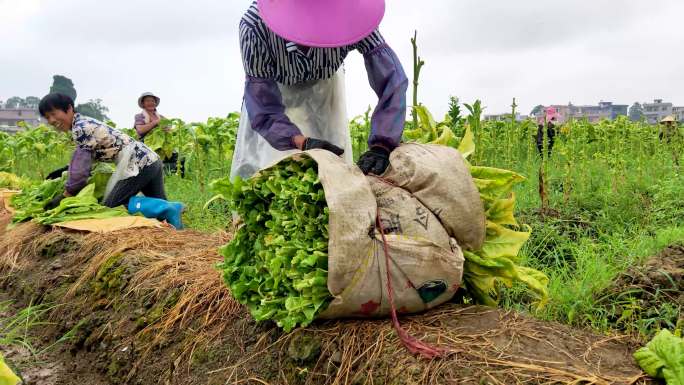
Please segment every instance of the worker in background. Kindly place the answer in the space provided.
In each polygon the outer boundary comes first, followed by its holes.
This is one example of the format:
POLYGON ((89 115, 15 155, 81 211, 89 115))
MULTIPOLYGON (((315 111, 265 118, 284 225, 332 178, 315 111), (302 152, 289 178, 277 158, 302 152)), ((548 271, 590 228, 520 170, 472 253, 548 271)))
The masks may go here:
POLYGON ((405 121, 408 80, 398 58, 378 30, 385 8, 385 0, 340 0, 334 1, 306 0, 254 1, 241 20, 239 30, 243 65, 246 73, 243 108, 231 170, 231 178, 239 177, 246 178, 285 155, 301 150, 322 149, 343 157, 348 163, 352 163, 352 149, 346 109, 343 62, 350 52, 356 50, 363 55, 370 85, 380 99, 372 117, 368 151, 362 154, 357 164, 364 173, 382 175, 388 166, 390 153, 400 144, 405 121))
POLYGON ((676 119, 671 115, 662 119, 660 123, 659 140, 665 142, 671 153, 675 167, 679 169, 679 160, 681 148, 683 142, 683 138, 676 119))
POLYGON ((678 126, 676 119, 671 115, 667 116, 660 121, 660 125, 659 138, 661 141, 664 139, 669 143, 674 139, 681 139, 681 133, 678 126))
MULTIPOLYGON (((552 152, 553 147, 555 142, 556 130, 555 131, 557 120, 556 116, 552 116, 546 123, 547 149, 547 156, 550 157, 552 152)), ((537 149, 540 155, 544 154, 543 153, 544 143, 544 127, 543 120, 538 123, 538 129, 536 137, 536 143, 537 149)))
MULTIPOLYGON (((143 110, 135 116, 135 120, 134 127, 138 135, 140 141, 144 143, 144 138, 155 129, 157 129, 161 120, 166 118, 157 111, 160 101, 159 97, 150 92, 144 92, 138 99, 138 106, 143 110)), ((185 159, 179 159, 179 153, 174 151, 170 158, 162 159, 165 171, 171 173, 175 172, 180 168, 181 177, 185 177, 185 159), (180 165, 178 164, 180 160, 180 165)), ((169 130, 169 127, 161 127, 161 129, 169 130)))
POLYGON ((164 220, 178 228, 182 227, 181 216, 183 205, 176 202, 167 202, 163 179, 162 164, 157 154, 142 143, 133 139, 122 132, 106 125, 99 121, 74 112, 74 102, 69 96, 58 93, 53 93, 44 97, 39 104, 39 113, 54 127, 60 131, 70 133, 76 145, 68 169, 68 177, 64 191, 46 205, 45 210, 56 208, 64 197, 77 195, 87 184, 93 162, 112 162, 116 164, 116 170, 108 182, 103 203, 107 207, 127 206, 130 213, 140 212, 145 216, 164 220), (135 197, 140 192, 146 197, 135 197))

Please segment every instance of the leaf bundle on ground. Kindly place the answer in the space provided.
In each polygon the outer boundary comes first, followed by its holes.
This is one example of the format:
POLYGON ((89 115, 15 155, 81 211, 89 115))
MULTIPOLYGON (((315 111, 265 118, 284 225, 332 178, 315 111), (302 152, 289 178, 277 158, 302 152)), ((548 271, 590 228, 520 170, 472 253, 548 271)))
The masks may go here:
POLYGON ((309 159, 289 159, 247 180, 236 179, 233 184, 227 179, 216 180, 212 188, 230 202, 232 210, 238 214, 243 222, 232 241, 220 250, 225 259, 219 266, 234 298, 248 307, 254 318, 259 321, 273 320, 287 332, 298 326, 306 326, 326 307, 331 297, 327 287, 328 251, 328 209, 323 188, 318 177, 316 162, 309 159))

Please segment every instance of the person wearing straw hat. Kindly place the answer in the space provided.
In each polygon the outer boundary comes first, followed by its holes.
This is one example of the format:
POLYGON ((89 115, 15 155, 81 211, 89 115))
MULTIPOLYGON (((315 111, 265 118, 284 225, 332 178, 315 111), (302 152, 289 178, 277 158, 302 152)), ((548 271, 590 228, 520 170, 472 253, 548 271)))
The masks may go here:
POLYGON ((350 51, 357 50, 363 55, 370 85, 380 99, 372 117, 368 151, 362 154, 357 164, 364 173, 381 175, 389 165, 389 155, 400 143, 405 122, 408 79, 396 54, 388 45, 378 30, 385 11, 385 0, 260 0, 253 2, 240 21, 239 32, 243 65, 246 75, 243 106, 230 178, 240 177, 246 178, 277 160, 296 151, 315 149, 328 150, 352 163, 352 148, 346 112, 343 62, 350 51))
MULTIPOLYGON (((144 92, 138 99, 138 106, 143 110, 135 116, 135 120, 134 127, 138 135, 139 140, 143 142, 146 135, 159 126, 161 119, 165 119, 163 115, 159 114, 157 108, 160 102, 160 98, 151 92, 144 92)), ((164 169, 170 173, 180 169, 181 177, 185 177, 185 159, 179 159, 179 155, 175 150, 169 158, 163 159, 164 169)), ((163 129, 168 130, 165 126, 163 129)))
POLYGON ((660 122, 660 127, 659 138, 661 141, 665 138, 669 144, 673 138, 678 138, 682 135, 680 134, 676 119, 671 115, 664 117, 660 122))
POLYGON ((144 92, 138 99, 138 106, 142 109, 141 113, 135 115, 135 122, 134 127, 141 141, 144 141, 144 137, 151 131, 158 126, 163 116, 158 113, 157 108, 160 102, 160 98, 152 93, 150 92, 144 92))

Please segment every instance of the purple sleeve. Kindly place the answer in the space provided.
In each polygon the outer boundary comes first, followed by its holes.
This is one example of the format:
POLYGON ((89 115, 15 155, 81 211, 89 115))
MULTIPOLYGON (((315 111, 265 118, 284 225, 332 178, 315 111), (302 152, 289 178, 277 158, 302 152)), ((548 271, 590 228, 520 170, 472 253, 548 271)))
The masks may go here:
POLYGON ((404 128, 406 116, 406 96, 408 85, 408 79, 396 54, 387 44, 383 44, 364 55, 369 82, 379 99, 377 106, 373 113, 371 121, 371 131, 369 139, 369 146, 377 145, 385 147, 390 151, 397 147, 401 140, 404 128))
POLYGON ((65 186, 65 190, 70 194, 75 195, 87 185, 88 178, 90 177, 90 173, 92 162, 92 152, 81 147, 77 146, 72 156, 68 171, 68 179, 65 186))
POLYGON ((137 114, 135 115, 135 119, 134 128, 139 137, 143 137, 138 130, 138 125, 144 125, 145 123, 145 118, 143 114, 141 113, 142 114, 137 114))
POLYGON ((252 129, 259 133, 272 146, 276 149, 282 151, 296 148, 292 140, 294 136, 301 135, 299 128, 289 120, 285 113, 285 107, 282 102, 282 97, 277 84, 274 80, 253 77, 247 76, 245 87, 244 101, 251 124, 252 129))
POLYGON ((145 118, 143 114, 141 113, 135 115, 135 125, 144 125, 145 123, 145 118))

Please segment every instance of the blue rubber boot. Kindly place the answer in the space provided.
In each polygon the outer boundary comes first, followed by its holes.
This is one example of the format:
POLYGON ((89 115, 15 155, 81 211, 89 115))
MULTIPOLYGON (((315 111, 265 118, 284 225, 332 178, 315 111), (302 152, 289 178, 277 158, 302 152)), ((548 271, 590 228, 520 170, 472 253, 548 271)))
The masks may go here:
POLYGON ((182 203, 176 202, 170 202, 162 199, 137 196, 130 198, 128 206, 128 210, 130 214, 142 213, 147 218, 157 219, 161 221, 164 220, 173 226, 177 229, 182 229, 182 213, 185 207, 182 203))

